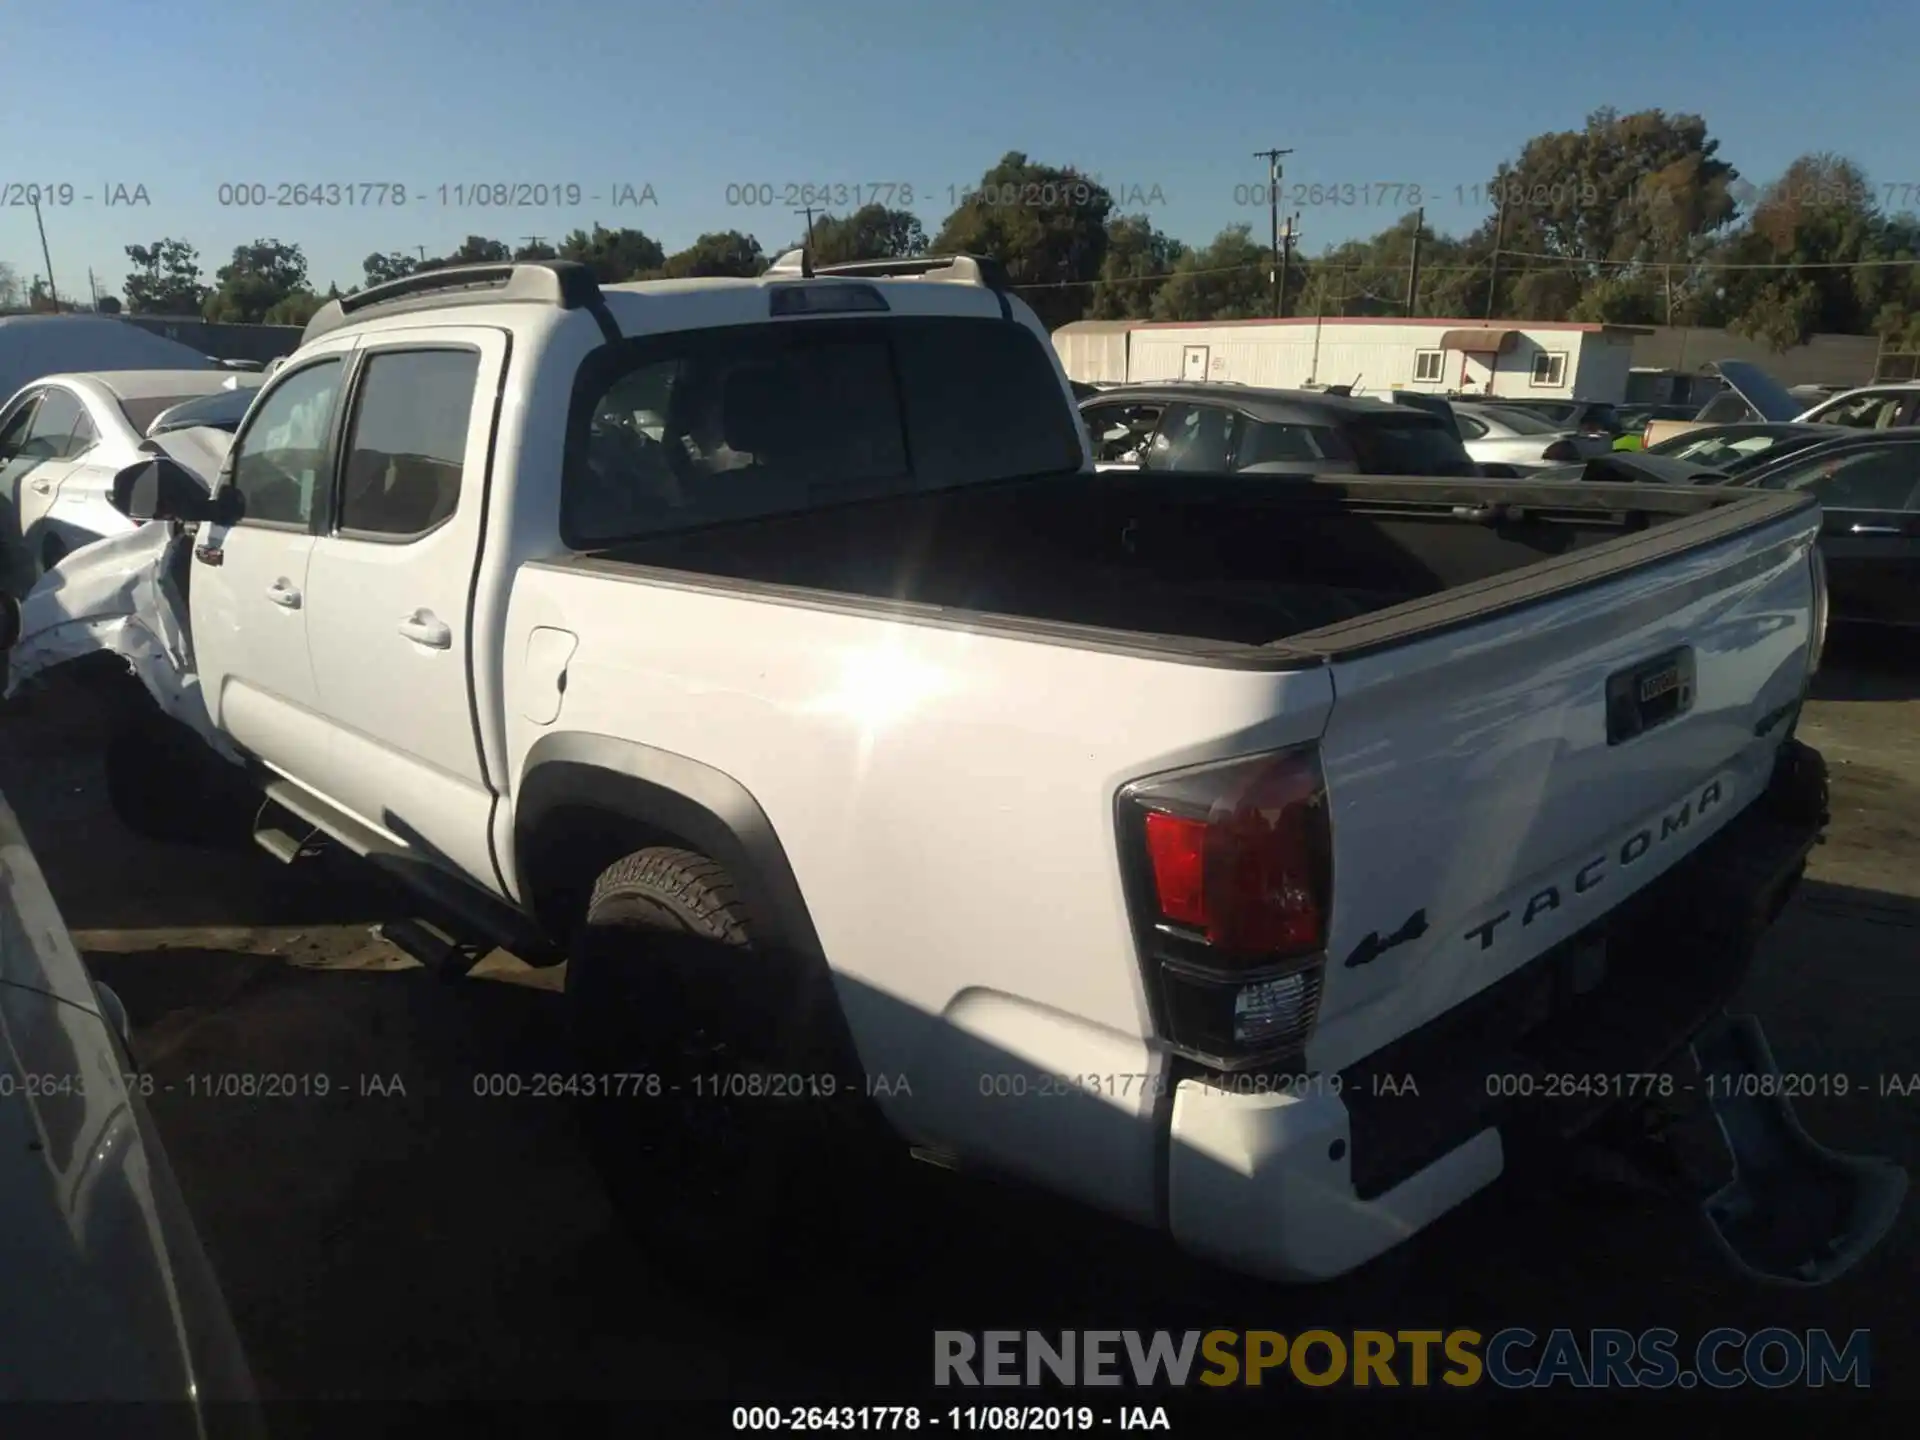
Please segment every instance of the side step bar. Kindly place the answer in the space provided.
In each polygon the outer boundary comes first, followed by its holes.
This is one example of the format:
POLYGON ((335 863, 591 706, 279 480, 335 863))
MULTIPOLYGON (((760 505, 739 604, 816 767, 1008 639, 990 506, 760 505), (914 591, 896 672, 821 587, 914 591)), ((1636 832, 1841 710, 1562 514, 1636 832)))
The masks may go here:
MULTIPOLYGON (((255 822, 254 841, 282 863, 290 863, 311 849, 311 842, 297 838, 299 831, 320 832, 400 880, 409 889, 424 896, 462 930, 535 966, 556 964, 566 958, 515 908, 421 858, 419 853, 395 841, 294 782, 273 776, 262 785, 267 802, 255 822)), ((385 937, 432 968, 446 970, 458 964, 453 957, 471 949, 452 935, 424 922, 396 922, 408 927, 385 937)))

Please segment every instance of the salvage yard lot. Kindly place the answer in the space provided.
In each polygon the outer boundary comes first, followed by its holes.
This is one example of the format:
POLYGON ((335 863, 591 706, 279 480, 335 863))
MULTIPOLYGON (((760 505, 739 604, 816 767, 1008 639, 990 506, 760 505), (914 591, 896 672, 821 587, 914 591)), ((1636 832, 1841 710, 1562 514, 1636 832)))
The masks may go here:
MULTIPOLYGON (((1571 1177, 1516 1179, 1477 1198, 1404 1251, 1336 1287, 1292 1292, 1228 1277, 1172 1254, 1155 1239, 1041 1197, 929 1169, 917 1172, 895 1215, 914 1273, 853 1253, 835 1294, 790 1293, 771 1275, 765 1311, 693 1298, 655 1277, 617 1231, 560 1100, 477 1097, 476 1076, 564 1069, 565 1035, 556 978, 497 955, 463 981, 435 977, 369 932, 410 907, 359 863, 333 854, 286 869, 263 856, 160 848, 132 838, 108 812, 99 764, 100 718, 92 693, 57 678, 47 689, 0 711, 0 778, 91 966, 128 1004, 141 1058, 165 1087, 152 1104, 266 1395, 286 1399, 621 1401, 690 1432, 725 1429, 727 1406, 779 1398, 850 1404, 926 1398, 932 1328, 1144 1327, 1669 1326, 1688 1338, 1719 1325, 1874 1331, 1874 1411, 1888 1417, 1920 1389, 1908 1373, 1920 1356, 1920 1225, 1911 1199, 1894 1236, 1861 1269, 1824 1291, 1759 1291, 1728 1276, 1696 1238, 1680 1203, 1605 1192, 1571 1177), (208 1077, 252 1073, 328 1077, 327 1099, 210 1096, 208 1077)), ((1743 1005, 1760 1016, 1785 1070, 1847 1074, 1854 1093, 1800 1105, 1817 1138, 1920 1168, 1920 1097, 1880 1096, 1880 1080, 1920 1071, 1920 668, 1841 648, 1800 732, 1832 763, 1835 820, 1804 889, 1771 934, 1743 1005)))

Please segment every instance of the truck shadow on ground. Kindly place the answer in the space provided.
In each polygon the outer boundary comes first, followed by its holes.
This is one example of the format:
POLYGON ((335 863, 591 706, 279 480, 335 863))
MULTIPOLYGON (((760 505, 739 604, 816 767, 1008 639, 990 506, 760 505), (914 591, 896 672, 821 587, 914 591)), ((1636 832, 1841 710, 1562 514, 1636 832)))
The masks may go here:
MULTIPOLYGON (((284 936, 281 955, 248 954, 214 933, 89 950, 89 964, 128 1004, 140 1056, 160 1085, 152 1107, 268 1395, 304 1401, 323 1395, 382 1401, 634 1401, 687 1434, 724 1429, 728 1405, 780 1399, 927 1398, 934 1329, 1441 1327, 1669 1326, 1690 1337, 1718 1325, 1875 1330, 1877 1401, 1905 1382, 1888 1360, 1920 1353, 1913 1206, 1879 1255, 1822 1292, 1764 1292, 1732 1277, 1697 1236, 1697 1213, 1675 1199, 1612 1190, 1574 1173, 1509 1174, 1386 1258, 1330 1285, 1288 1289, 1232 1276, 1181 1254, 1161 1237, 999 1177, 912 1167, 867 1231, 799 1237, 832 1257, 830 1281, 770 1275, 763 1300, 727 1301, 667 1285, 615 1222, 562 1099, 487 1094, 486 1076, 566 1073, 570 1054, 560 997, 525 986, 447 981, 432 972, 307 969, 305 948, 284 936), (277 1095, 237 1093, 228 1076, 279 1077, 277 1095)), ((0 715, 0 775, 72 928, 79 932, 198 926, 358 927, 417 909, 346 855, 282 867, 262 855, 153 846, 126 833, 108 811, 84 714, 38 696, 30 712, 0 715)), ((1903 896, 1812 880, 1778 921, 1738 1007, 1760 1014, 1785 1068, 1848 1073, 1854 1089, 1800 1106, 1816 1137, 1920 1168, 1920 1099, 1876 1094, 1871 1077, 1912 1066, 1920 1006, 1910 981, 1915 936, 1903 896)), ((1091 1134, 1138 1122, 1091 1098, 1048 1098, 1050 1124, 1091 1134)), ((1242 1398, 1269 1418, 1305 1398, 1291 1383, 1242 1398)), ((337 964, 359 939, 335 933, 319 958, 337 964)), ((1350 1406, 1357 1430, 1377 1426, 1377 1406, 1350 1406)), ((976 1057, 976 1068, 1030 1069, 1013 1057, 976 1057)))
MULTIPOLYGON (((268 1395, 303 1402, 322 1395, 370 1400, 642 1404, 659 1424, 717 1433, 733 1403, 929 1400, 933 1330, 1436 1328, 1670 1327, 1691 1339, 1716 1326, 1873 1328, 1878 1357, 1915 1353, 1912 1214, 1881 1253, 1828 1290, 1779 1293, 1736 1280, 1707 1249, 1695 1209, 1675 1198, 1609 1189, 1575 1172, 1514 1172, 1376 1263, 1332 1284, 1288 1289, 1228 1274, 1181 1254, 1164 1238, 998 1176, 911 1166, 841 1226, 794 1237, 811 1256, 804 1268, 770 1274, 763 1296, 733 1301, 668 1285, 614 1220, 562 1098, 500 1095, 488 1077, 567 1073, 570 1051, 560 997, 516 986, 445 980, 422 968, 384 974, 312 972, 263 958, 180 951, 88 957, 129 1006, 139 1055, 160 1086, 151 1103, 268 1395), (285 1076, 277 1097, 225 1094, 219 1076, 285 1076)), ((1883 896, 1823 885, 1782 915, 1741 1006, 1761 1012, 1789 1069, 1842 1063, 1857 1075, 1910 1057, 1916 1001, 1887 1002, 1865 1042, 1852 1030, 1862 993, 1884 997, 1912 937, 1833 931, 1836 910, 1856 929, 1874 924, 1883 896)), ((1816 1136, 1920 1165, 1920 1104, 1857 1096, 1802 1108, 1816 1136)), ((1098 1144, 1140 1121, 1093 1097, 1048 1097, 1046 1124, 1098 1144)), ((1234 1397, 1188 1397, 1183 1410, 1272 1415, 1312 1398, 1290 1381, 1234 1397)), ((968 1067, 1032 1073, 1029 1063, 982 1046, 968 1067)), ((945 1396, 954 1403, 1037 1399, 1032 1393, 983 1391, 945 1396)), ((1378 1423, 1378 1405, 1344 1406, 1357 1430, 1378 1423)), ((294 1406, 282 1432, 302 1434, 309 1411, 294 1406)), ((903 1008, 898 1022, 925 1031, 930 1018, 903 1008)))
POLYGON ((70 927, 74 931, 315 926, 389 920, 410 913, 412 908, 395 886, 348 855, 329 853, 286 867, 244 841, 227 849, 155 844, 130 833, 110 809, 102 759, 113 691, 55 672, 31 693, 0 705, 0 788, 14 808, 70 927))

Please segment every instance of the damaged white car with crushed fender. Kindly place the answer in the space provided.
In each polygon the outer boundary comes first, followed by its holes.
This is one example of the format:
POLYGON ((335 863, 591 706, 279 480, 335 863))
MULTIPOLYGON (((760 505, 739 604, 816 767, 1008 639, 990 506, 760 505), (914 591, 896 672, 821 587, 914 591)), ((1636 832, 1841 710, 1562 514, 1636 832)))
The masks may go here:
POLYGON ((1166 1232, 1192 1253, 1282 1281, 1335 1277, 1387 1252, 1515 1166, 1622 1127, 1700 1201, 1717 1241, 1750 1273, 1813 1284, 1846 1270, 1886 1234, 1905 1172, 1815 1145, 1773 1085, 1695 1082, 1774 1069, 1756 1024, 1723 1013, 1827 822, 1825 764, 1793 734, 1826 629, 1817 506, 1801 495, 1639 485, 1097 473, 1047 332, 990 261, 946 256, 817 269, 798 251, 757 277, 605 286, 563 261, 454 268, 374 287, 320 310, 209 476, 158 451, 116 493, 142 530, 68 557, 22 604, 14 683, 89 653, 123 656, 157 702, 129 712, 108 764, 121 816, 156 838, 239 833, 288 862, 331 840, 401 876, 444 921, 566 971, 582 1058, 574 1086, 612 1196, 662 1260, 701 1282, 755 1282, 812 1233, 777 1212, 833 1198, 879 1148, 1017 1177, 1166 1232))

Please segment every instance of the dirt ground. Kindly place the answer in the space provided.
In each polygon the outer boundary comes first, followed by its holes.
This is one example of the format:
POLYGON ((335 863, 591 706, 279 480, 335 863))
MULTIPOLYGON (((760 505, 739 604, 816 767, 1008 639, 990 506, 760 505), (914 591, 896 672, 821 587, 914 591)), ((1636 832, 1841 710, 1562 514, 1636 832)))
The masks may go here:
MULTIPOLYGON (((1873 1331, 1873 1388, 1853 1428, 1876 1432, 1920 1393, 1920 1209, 1911 1197, 1894 1236, 1857 1271, 1821 1291, 1761 1290, 1730 1275, 1699 1238, 1697 1213, 1666 1199, 1624 1198, 1571 1177, 1495 1185, 1385 1262, 1333 1286, 1294 1291, 1243 1281, 1179 1257, 1157 1239, 1045 1198, 920 1166, 895 1214, 912 1266, 847 1255, 832 1292, 794 1295, 770 1275, 766 1307, 727 1304, 657 1278, 617 1229, 559 1101, 476 1097, 475 1076, 565 1067, 558 978, 495 955, 474 976, 453 981, 421 968, 370 931, 410 907, 351 857, 327 855, 286 868, 266 857, 151 846, 129 836, 108 812, 98 761, 99 720, 87 693, 57 686, 0 711, 0 786, 20 816, 82 951, 130 1009, 141 1061, 172 1089, 152 1104, 266 1395, 284 1401, 611 1403, 644 1409, 667 1434, 726 1430, 731 1405, 779 1400, 848 1404, 925 1399, 932 1328, 1475 1327, 1669 1326, 1690 1338, 1718 1325, 1873 1331), (329 1077, 327 1099, 210 1099, 191 1077, 251 1072, 329 1077)), ((1846 1072, 1854 1093, 1800 1106, 1811 1132, 1836 1147, 1890 1156, 1920 1171, 1920 1098, 1880 1098, 1874 1081, 1920 1069, 1920 666, 1842 647, 1801 729, 1833 764, 1835 821, 1803 891, 1775 926, 1741 1007, 1759 1015, 1786 1070, 1846 1072)), ((1348 1391, 1322 1415, 1370 1428, 1381 1412, 1348 1391)), ((1239 1433, 1221 1423, 1183 1419, 1182 1434, 1239 1433)), ((287 1406, 279 1429, 299 1432, 306 1411, 287 1406)), ((1289 1416, 1303 1392, 1269 1391, 1289 1416)), ((1651 1396, 1640 1406, 1649 1417, 1676 1398, 1651 1396)), ((1749 1414, 1753 1392, 1719 1401, 1749 1414)))

